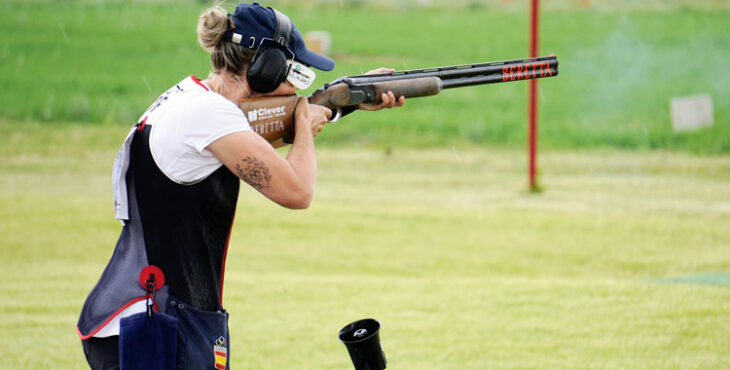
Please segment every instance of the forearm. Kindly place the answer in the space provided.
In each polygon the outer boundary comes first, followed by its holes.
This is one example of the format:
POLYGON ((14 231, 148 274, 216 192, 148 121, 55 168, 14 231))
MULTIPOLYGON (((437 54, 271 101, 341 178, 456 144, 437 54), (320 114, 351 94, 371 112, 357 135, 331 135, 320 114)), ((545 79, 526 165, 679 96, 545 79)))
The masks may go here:
POLYGON ((294 117, 295 136, 290 150, 286 158, 282 158, 263 137, 253 131, 239 132, 227 135, 210 144, 207 148, 227 167, 240 178, 270 199, 284 207, 298 209, 306 208, 311 204, 316 178, 316 157, 312 138, 321 131, 329 116, 328 108, 317 106, 310 107, 305 98, 300 98, 294 117))
POLYGON ((316 156, 311 129, 310 122, 302 118, 300 122, 296 122, 296 134, 290 150, 286 157, 286 159, 295 175, 298 179, 297 183, 301 186, 301 189, 304 193, 309 194, 310 201, 313 194, 316 180, 317 171, 316 156))

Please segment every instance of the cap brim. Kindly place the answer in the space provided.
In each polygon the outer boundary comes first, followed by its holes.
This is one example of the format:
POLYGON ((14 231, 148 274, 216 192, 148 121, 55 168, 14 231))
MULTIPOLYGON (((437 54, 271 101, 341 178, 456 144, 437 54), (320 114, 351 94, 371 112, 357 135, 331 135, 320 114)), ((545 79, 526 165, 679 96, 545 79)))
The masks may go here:
POLYGON ((335 63, 332 59, 311 51, 305 48, 304 52, 300 52, 295 56, 295 60, 297 60, 303 63, 323 71, 330 71, 334 69, 335 63))

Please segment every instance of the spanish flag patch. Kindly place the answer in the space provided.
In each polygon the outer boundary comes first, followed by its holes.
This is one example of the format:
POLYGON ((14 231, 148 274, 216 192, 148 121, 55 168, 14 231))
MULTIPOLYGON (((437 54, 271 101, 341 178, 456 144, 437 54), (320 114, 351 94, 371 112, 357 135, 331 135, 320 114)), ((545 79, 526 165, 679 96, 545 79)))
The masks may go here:
POLYGON ((215 345, 213 346, 215 357, 215 369, 222 370, 226 370, 227 360, 227 354, 226 341, 225 337, 222 336, 215 339, 215 345))

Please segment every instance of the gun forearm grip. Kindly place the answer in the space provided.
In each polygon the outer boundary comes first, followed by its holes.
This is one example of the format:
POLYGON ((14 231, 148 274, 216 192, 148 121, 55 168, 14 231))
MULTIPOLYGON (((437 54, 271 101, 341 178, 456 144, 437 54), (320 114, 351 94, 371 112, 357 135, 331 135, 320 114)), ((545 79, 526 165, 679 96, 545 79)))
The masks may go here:
POLYGON ((444 85, 439 77, 423 77, 399 80, 380 81, 371 83, 355 84, 348 83, 346 79, 343 82, 332 85, 316 93, 308 98, 309 103, 325 106, 335 110, 339 108, 350 106, 355 106, 362 103, 371 103, 378 104, 382 102, 381 95, 391 90, 396 98, 402 96, 406 98, 429 96, 438 94, 444 85))
POLYGON ((437 95, 442 90, 442 80, 437 77, 423 77, 421 78, 416 78, 400 80, 386 81, 373 83, 374 97, 365 102, 379 103, 382 102, 381 95, 391 90, 396 99, 401 96, 409 98, 437 95))

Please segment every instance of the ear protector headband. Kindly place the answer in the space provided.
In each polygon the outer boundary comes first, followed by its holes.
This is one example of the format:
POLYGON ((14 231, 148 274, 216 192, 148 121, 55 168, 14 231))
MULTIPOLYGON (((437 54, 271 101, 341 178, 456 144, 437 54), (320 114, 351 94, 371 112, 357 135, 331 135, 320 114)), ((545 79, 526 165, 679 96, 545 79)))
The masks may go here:
POLYGON ((268 93, 275 90, 282 83, 286 80, 289 69, 288 61, 294 59, 294 54, 288 47, 291 38, 292 26, 290 19, 285 15, 274 9, 270 8, 274 13, 276 18, 276 26, 272 39, 263 38, 252 60, 246 73, 246 77, 248 84, 253 91, 260 93, 268 93))

